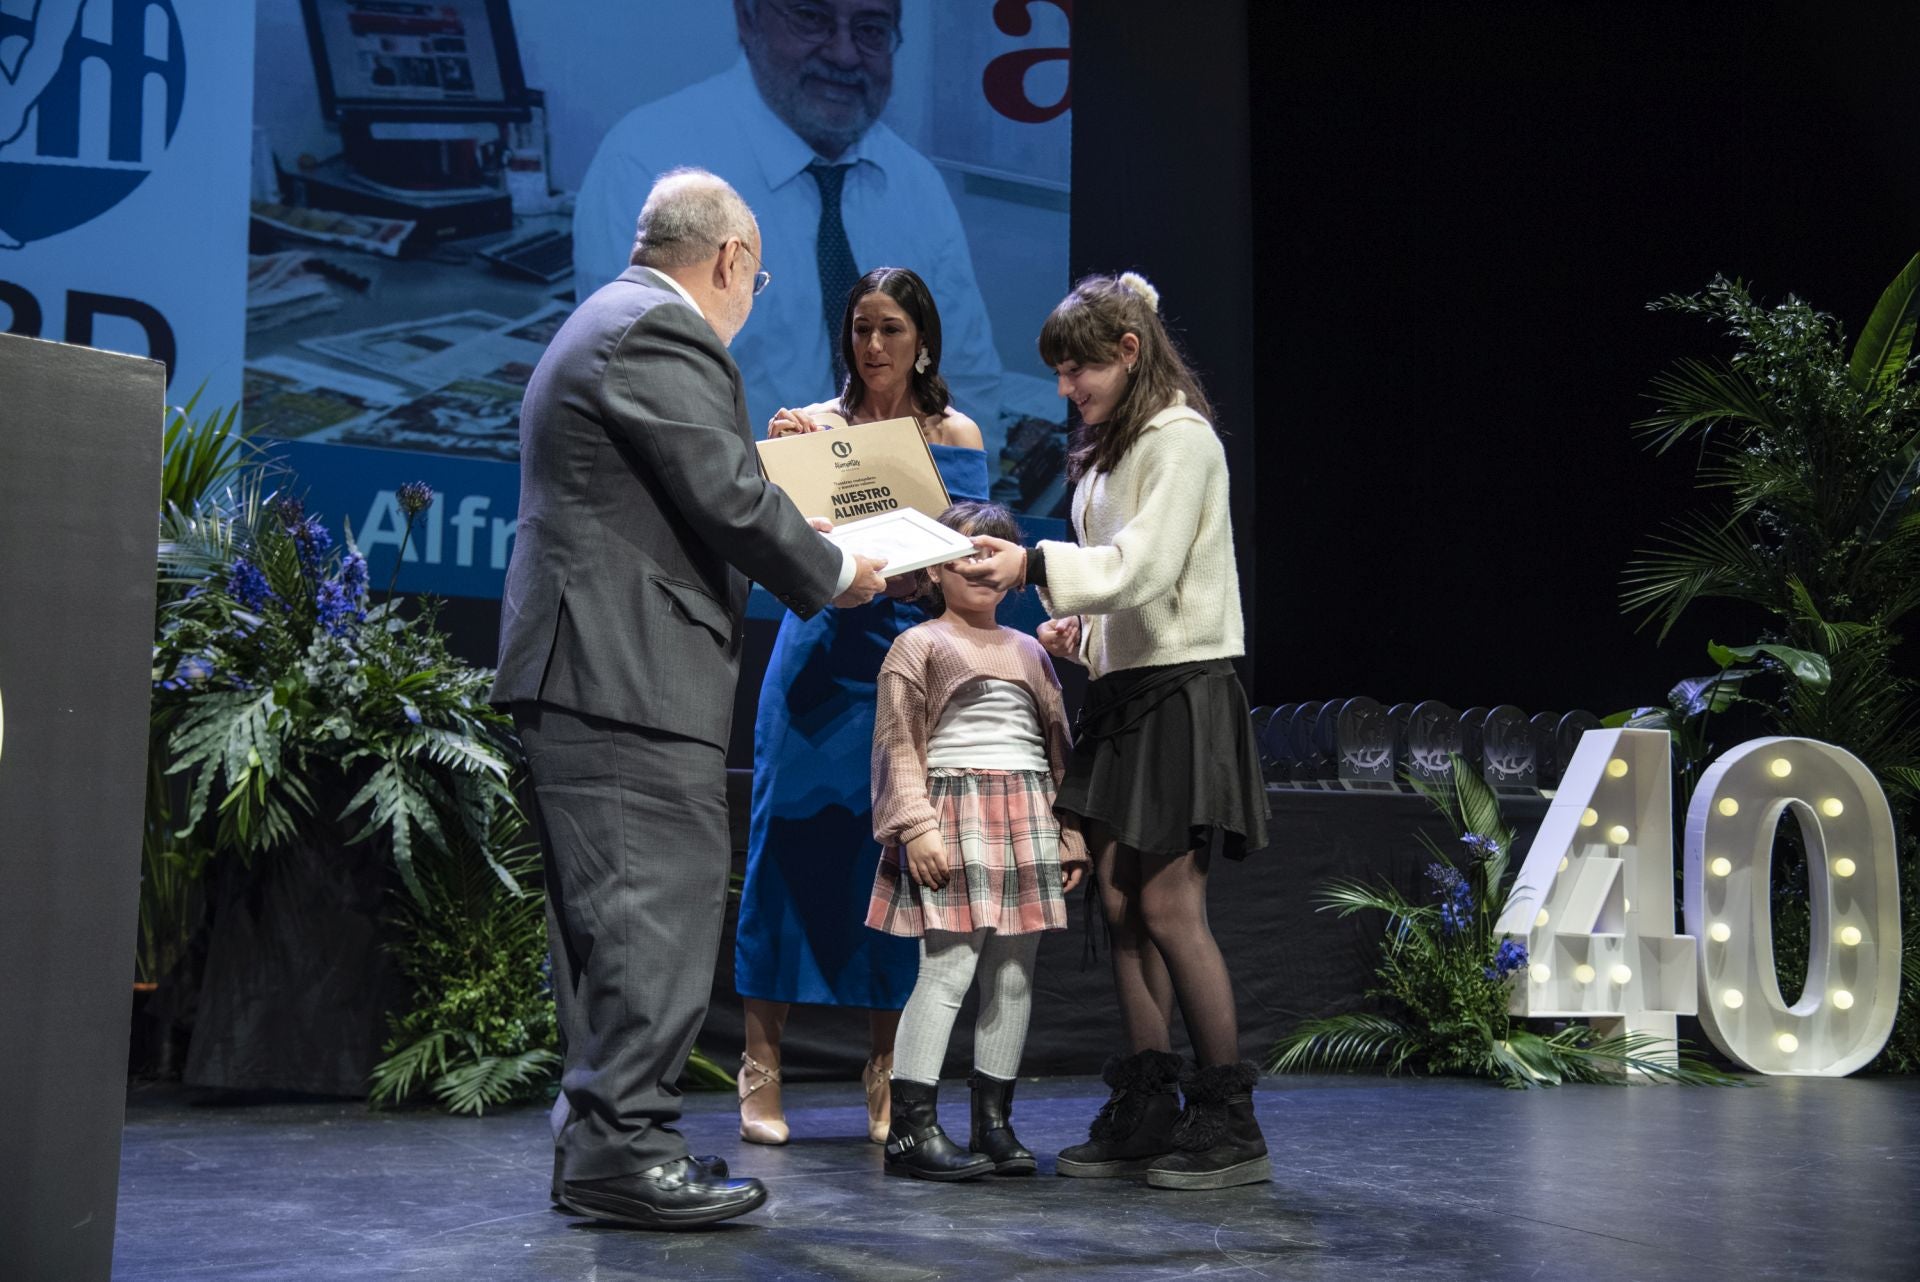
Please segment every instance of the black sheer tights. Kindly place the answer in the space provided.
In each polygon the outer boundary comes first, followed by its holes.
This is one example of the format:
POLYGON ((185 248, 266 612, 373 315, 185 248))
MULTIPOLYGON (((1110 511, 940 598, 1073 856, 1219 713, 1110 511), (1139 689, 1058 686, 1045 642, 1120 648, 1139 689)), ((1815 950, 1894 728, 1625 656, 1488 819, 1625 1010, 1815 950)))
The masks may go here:
POLYGON ((1170 1049, 1170 1027, 1176 995, 1197 1059, 1204 1066, 1238 1061, 1237 1015, 1228 972, 1208 924, 1206 909, 1208 858, 1206 851, 1174 856, 1147 854, 1119 844, 1109 833, 1097 827, 1088 834, 1104 914, 1112 929, 1112 968, 1125 1034, 1133 1051, 1170 1049))

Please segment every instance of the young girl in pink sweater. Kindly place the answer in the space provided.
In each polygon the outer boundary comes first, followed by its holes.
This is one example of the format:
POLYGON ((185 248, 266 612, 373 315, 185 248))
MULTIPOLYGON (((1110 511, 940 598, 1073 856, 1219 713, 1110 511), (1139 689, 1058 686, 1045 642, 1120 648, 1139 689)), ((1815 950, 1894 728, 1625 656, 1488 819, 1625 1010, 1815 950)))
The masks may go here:
MULTIPOLYGON (((945 566, 928 571, 938 616, 899 635, 880 669, 872 772, 875 837, 884 847, 866 922, 874 929, 920 938, 920 970, 896 1037, 890 1136, 884 1153, 887 1173, 950 1181, 991 1173, 1031 1174, 1037 1163, 1009 1125, 1012 1095, 1030 1015, 1032 978, 1040 931, 1066 927, 1065 893, 1077 886, 1088 865, 1084 841, 1054 818, 1052 804, 1071 746, 1057 675, 1034 637, 998 625, 994 613, 1005 593, 970 582, 945 566), (954 1019, 977 973, 981 987, 971 1086, 971 1140, 964 1151, 941 1130, 937 1115, 937 1087, 954 1019)), ((961 502, 944 513, 943 522, 965 534, 1017 539, 1017 529, 1004 507, 961 502)))

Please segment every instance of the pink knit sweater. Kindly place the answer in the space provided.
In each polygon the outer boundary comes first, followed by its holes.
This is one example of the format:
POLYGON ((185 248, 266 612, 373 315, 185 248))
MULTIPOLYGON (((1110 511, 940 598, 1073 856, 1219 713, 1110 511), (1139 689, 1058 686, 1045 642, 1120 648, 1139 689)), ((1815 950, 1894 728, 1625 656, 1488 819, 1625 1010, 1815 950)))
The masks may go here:
MULTIPOLYGON (((943 616, 908 629, 895 640, 880 670, 872 762, 875 839, 884 846, 899 847, 939 825, 926 785, 928 740, 949 699, 961 687, 981 679, 1002 679, 1023 686, 1040 712, 1047 757, 1056 787, 1064 776, 1071 740, 1058 680, 1047 654, 1034 637, 1001 626, 982 630, 943 616)), ((1063 864, 1087 859, 1086 849, 1080 832, 1062 825, 1060 856, 1063 864)))

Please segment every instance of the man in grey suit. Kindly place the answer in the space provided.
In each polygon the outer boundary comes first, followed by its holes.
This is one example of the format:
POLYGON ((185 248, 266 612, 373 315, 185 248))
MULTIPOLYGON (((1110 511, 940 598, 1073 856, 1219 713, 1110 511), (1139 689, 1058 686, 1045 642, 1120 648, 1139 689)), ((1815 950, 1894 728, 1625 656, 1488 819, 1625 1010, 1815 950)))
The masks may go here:
POLYGON ((705 1016, 721 929, 730 850, 724 767, 749 578, 804 618, 825 604, 860 605, 884 587, 879 562, 843 554, 758 473, 740 374, 726 350, 765 284, 758 225, 737 192, 713 175, 684 169, 662 176, 644 203, 630 269, 582 303, 557 334, 528 384, 521 419, 521 490, 517 536, 502 604, 501 658, 492 701, 511 707, 528 759, 534 815, 544 854, 554 986, 564 1053, 563 1106, 556 1108, 556 1200, 578 1213, 642 1227, 683 1227, 727 1219, 761 1206, 767 1194, 758 1180, 729 1180, 723 1164, 692 1158, 678 1131, 678 1078, 705 1016))

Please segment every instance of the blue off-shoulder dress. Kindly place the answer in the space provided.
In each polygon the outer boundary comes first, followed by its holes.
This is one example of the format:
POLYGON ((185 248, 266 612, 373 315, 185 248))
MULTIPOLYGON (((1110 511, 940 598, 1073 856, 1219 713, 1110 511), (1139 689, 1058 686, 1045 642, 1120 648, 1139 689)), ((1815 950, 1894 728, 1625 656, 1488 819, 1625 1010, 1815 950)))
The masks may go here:
MULTIPOLYGON (((748 853, 736 935, 735 982, 739 995, 770 1001, 888 1009, 903 1008, 917 978, 918 941, 870 930, 863 925, 880 851, 871 831, 871 756, 878 671, 895 637, 929 616, 918 602, 883 599, 845 611, 828 606, 806 622, 789 613, 783 617, 762 687, 755 726, 755 756, 748 853)), ((990 487, 985 450, 936 444, 930 447, 951 498, 984 500, 990 487)))

